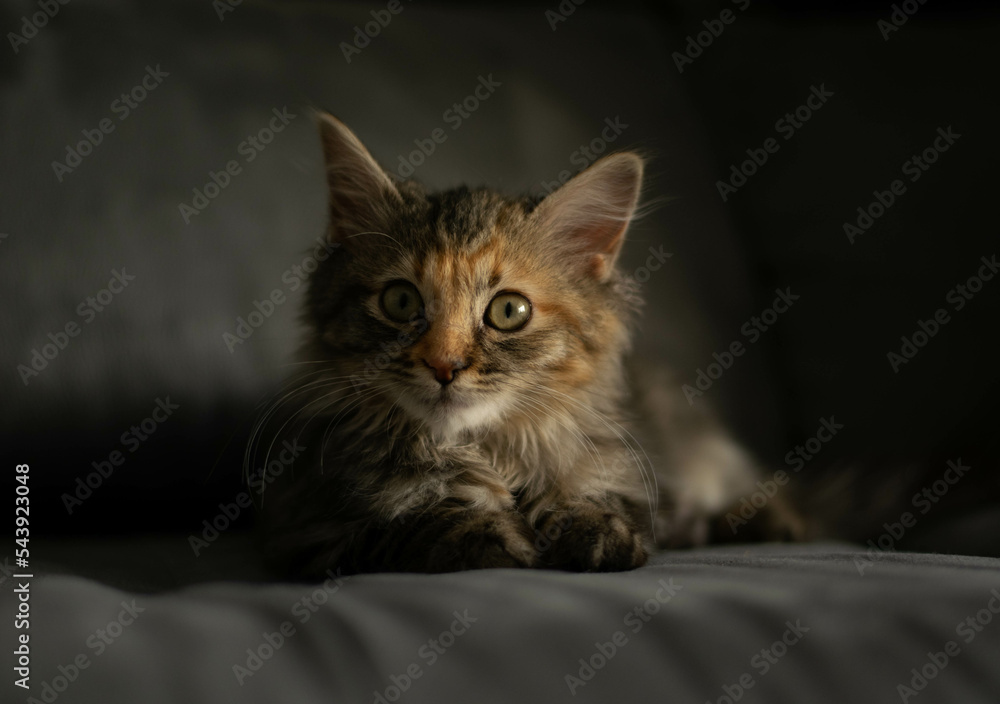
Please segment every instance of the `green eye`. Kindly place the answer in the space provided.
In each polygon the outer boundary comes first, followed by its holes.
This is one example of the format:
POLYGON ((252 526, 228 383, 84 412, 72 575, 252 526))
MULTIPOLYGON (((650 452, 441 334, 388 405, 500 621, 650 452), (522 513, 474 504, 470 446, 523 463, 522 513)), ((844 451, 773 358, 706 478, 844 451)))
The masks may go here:
POLYGON ((528 321, 531 315, 531 305, 527 298, 517 293, 501 293, 492 300, 487 309, 485 317, 485 322, 496 329, 504 331, 512 331, 523 327, 528 321))
POLYGON ((411 322, 420 312, 423 306, 423 302, 419 292, 413 284, 405 281, 396 281, 387 285, 382 294, 380 300, 382 308, 387 317, 397 322, 411 322))

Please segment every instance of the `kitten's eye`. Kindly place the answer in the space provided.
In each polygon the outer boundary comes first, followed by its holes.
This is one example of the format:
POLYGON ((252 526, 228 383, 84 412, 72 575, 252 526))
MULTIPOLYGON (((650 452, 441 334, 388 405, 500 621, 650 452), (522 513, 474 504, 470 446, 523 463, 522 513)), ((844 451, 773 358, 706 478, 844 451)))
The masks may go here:
POLYGON ((413 284, 405 281, 396 281, 387 285, 382 294, 380 300, 383 311, 391 319, 397 322, 411 322, 417 315, 423 307, 423 302, 419 292, 413 284))
POLYGON ((531 305, 527 298, 517 293, 501 293, 492 300, 487 309, 485 317, 485 322, 498 330, 507 331, 517 330, 525 325, 531 316, 531 305))

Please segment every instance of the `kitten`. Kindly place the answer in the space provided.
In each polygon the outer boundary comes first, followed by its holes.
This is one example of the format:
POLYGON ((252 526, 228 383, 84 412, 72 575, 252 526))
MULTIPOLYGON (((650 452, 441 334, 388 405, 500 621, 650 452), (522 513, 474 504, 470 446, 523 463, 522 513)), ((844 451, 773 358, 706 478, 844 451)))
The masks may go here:
MULTIPOLYGON (((639 303, 635 286, 614 266, 640 196, 644 160, 631 151, 605 156, 546 198, 510 198, 490 190, 462 188, 436 193, 386 175, 352 131, 325 113, 319 119, 328 180, 332 254, 310 278, 304 316, 307 333, 300 376, 282 402, 295 408, 282 425, 313 453, 264 495, 266 540, 291 574, 316 577, 328 570, 437 572, 489 567, 546 567, 582 571, 626 570, 643 565, 654 545, 685 545, 707 541, 721 513, 754 488, 759 475, 749 458, 707 418, 690 416, 687 404, 665 391, 678 386, 643 378, 644 394, 631 394, 626 366, 632 315, 639 303), (657 474, 634 435, 633 418, 644 416, 656 429, 660 461, 657 474)), ((759 522, 771 533, 796 532, 795 519, 777 503, 759 522)))

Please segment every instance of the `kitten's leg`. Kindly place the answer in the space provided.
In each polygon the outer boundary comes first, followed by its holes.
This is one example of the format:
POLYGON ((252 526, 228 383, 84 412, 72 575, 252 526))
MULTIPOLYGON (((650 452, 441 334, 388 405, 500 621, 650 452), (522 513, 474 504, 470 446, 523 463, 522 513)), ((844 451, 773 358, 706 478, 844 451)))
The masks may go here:
POLYGON ((655 448, 659 493, 659 508, 654 533, 660 547, 684 547, 712 542, 745 542, 757 540, 795 540, 804 537, 804 523, 792 508, 787 487, 777 487, 773 495, 748 518, 740 514, 742 499, 760 491, 757 483, 769 479, 747 452, 727 434, 703 405, 692 407, 681 393, 679 385, 664 370, 649 370, 640 376, 646 383, 634 386, 637 407, 645 422, 645 430, 650 446, 655 448))
POLYGON ((665 477, 666 491, 662 497, 657 527, 657 542, 663 547, 683 547, 722 542, 781 541, 800 540, 804 534, 804 522, 793 509, 787 495, 787 489, 773 482, 773 491, 762 506, 752 506, 749 514, 742 499, 763 493, 758 483, 767 480, 749 455, 721 430, 713 428, 706 430, 687 444, 683 451, 674 457, 669 476, 665 477))
POLYGON ((308 545, 290 535, 275 548, 287 557, 292 557, 291 564, 283 569, 299 577, 319 577, 332 570, 349 574, 371 572, 414 572, 435 573, 486 568, 524 568, 536 566, 537 556, 533 543, 535 537, 524 518, 514 511, 489 511, 442 504, 419 513, 407 514, 388 520, 375 517, 360 518, 347 522, 334 521, 311 525, 313 541, 308 545))
POLYGON ((647 557, 640 530, 633 519, 626 501, 618 495, 610 493, 600 497, 586 498, 557 504, 542 513, 536 525, 540 562, 544 566, 575 571, 621 571, 633 569, 646 563, 647 557))
POLYGON ((424 514, 398 521, 398 526, 383 526, 381 542, 388 547, 385 564, 398 565, 409 571, 429 572, 433 573, 486 568, 525 568, 536 566, 537 556, 533 543, 534 537, 525 519, 514 510, 484 510, 455 506, 439 506, 424 514))
POLYGON ((286 557, 290 572, 307 577, 320 576, 331 569, 348 573, 384 571, 397 572, 442 572, 495 567, 533 567, 537 561, 533 533, 525 518, 516 509, 514 498, 498 478, 485 471, 467 470, 445 478, 436 470, 391 473, 376 468, 359 484, 300 482, 281 501, 285 518, 274 523, 271 535, 272 552, 286 557))

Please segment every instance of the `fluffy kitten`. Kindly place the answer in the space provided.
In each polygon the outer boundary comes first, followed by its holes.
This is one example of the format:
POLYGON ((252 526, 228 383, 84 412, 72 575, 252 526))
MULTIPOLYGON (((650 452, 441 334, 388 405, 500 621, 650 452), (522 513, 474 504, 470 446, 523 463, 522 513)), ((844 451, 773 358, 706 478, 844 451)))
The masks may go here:
MULTIPOLYGON (((329 239, 338 246, 310 279, 304 318, 308 329, 302 372, 282 402, 294 410, 281 426, 313 453, 264 496, 267 541, 293 575, 314 576, 339 567, 343 571, 447 571, 486 567, 547 567, 591 571, 626 570, 642 565, 654 544, 682 545, 709 539, 713 520, 754 487, 757 475, 747 457, 706 418, 682 415, 687 407, 662 390, 677 386, 643 380, 647 394, 631 395, 624 360, 629 347, 630 317, 638 303, 635 288, 614 266, 640 195, 644 161, 629 151, 604 157, 546 198, 511 198, 490 190, 461 188, 434 194, 386 175, 351 130, 330 115, 319 115, 330 197, 329 239), (658 475, 630 430, 631 417, 651 419, 658 443, 658 475)), ((768 525, 786 531, 794 522, 771 513, 768 525)))

